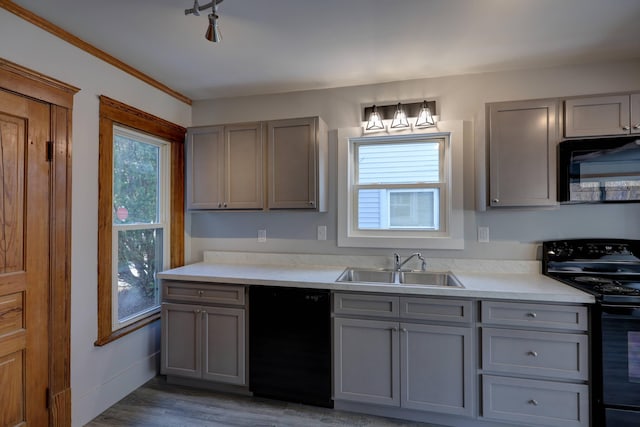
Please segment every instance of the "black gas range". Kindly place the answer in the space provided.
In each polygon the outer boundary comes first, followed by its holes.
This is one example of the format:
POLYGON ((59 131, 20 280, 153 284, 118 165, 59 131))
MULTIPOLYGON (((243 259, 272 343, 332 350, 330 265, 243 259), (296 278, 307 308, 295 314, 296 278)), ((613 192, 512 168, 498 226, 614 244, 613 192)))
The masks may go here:
POLYGON ((592 426, 603 427, 640 427, 640 240, 620 239, 575 239, 543 242, 543 274, 593 295, 597 301, 591 311, 591 342, 592 426))

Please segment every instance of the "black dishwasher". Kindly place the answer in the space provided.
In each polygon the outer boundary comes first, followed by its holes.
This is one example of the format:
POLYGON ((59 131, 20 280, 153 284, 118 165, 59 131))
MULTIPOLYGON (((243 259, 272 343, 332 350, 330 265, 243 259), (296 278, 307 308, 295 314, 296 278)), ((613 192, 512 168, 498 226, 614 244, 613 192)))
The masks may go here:
POLYGON ((326 407, 333 407, 331 396, 331 341, 330 318, 330 292, 326 290, 262 286, 251 286, 249 290, 249 387, 254 395, 288 401, 326 407))

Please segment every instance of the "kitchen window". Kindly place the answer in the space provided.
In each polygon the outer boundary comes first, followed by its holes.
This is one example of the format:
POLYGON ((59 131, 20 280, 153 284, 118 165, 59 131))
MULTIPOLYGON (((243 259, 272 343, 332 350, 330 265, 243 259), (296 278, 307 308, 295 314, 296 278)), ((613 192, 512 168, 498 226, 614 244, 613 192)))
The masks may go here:
POLYGON ((99 179, 98 210, 98 338, 95 345, 104 345, 160 318, 160 289, 156 274, 162 270, 181 265, 184 261, 184 144, 186 129, 101 95, 100 103, 99 179))
POLYGON ((439 131, 430 133, 372 136, 357 135, 358 130, 339 130, 338 157, 339 161, 338 192, 338 246, 367 247, 457 249, 463 248, 462 172, 461 125, 439 123, 439 131), (441 132, 451 127, 454 131, 441 132))
POLYGON ((159 288, 156 273, 162 271, 168 264, 169 234, 169 142, 132 130, 115 126, 113 133, 113 187, 112 260, 118 260, 112 263, 112 328, 116 330, 133 323, 143 317, 159 310, 160 306, 159 288))

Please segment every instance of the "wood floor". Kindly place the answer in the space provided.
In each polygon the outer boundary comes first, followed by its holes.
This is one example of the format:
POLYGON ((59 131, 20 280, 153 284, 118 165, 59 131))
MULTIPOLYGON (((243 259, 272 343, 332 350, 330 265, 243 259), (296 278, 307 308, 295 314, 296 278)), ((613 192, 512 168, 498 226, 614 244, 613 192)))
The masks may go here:
POLYGON ((243 427, 311 427, 320 426, 343 427, 428 427, 425 424, 351 413, 335 410, 260 398, 219 393, 167 384, 163 377, 158 376, 127 396, 85 426, 90 427, 134 426, 173 427, 220 427, 224 426, 243 427))

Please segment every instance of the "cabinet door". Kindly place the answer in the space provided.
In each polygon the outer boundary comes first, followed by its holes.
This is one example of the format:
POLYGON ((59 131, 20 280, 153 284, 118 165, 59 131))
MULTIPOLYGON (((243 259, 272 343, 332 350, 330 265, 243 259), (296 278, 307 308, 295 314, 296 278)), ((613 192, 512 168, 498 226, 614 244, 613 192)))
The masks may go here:
POLYGON ((345 400, 393 406, 399 406, 400 402, 399 387, 399 354, 398 323, 394 322, 336 318, 334 322, 334 395, 335 400, 345 400))
POLYGON ((203 355, 202 379, 219 382, 242 385, 246 385, 245 366, 245 309, 240 309, 217 307, 203 307, 203 355))
POLYGON ((630 126, 629 122, 630 100, 629 95, 619 95, 615 96, 591 97, 584 98, 570 99, 565 101, 565 137, 572 137, 597 136, 608 135, 620 135, 629 134, 629 130, 630 126))
POLYGON ((490 165, 490 207, 518 206, 545 206, 556 205, 556 146, 558 141, 557 118, 557 100, 551 100, 494 103, 488 105, 490 165))
POLYGON ((162 366, 161 372, 166 375, 178 375, 184 377, 191 377, 200 378, 202 373, 201 356, 202 352, 201 343, 201 312, 200 307, 192 305, 163 303, 161 310, 162 348, 161 352, 162 366))
POLYGON ((402 323, 400 336, 401 346, 401 406, 405 408, 461 415, 472 415, 473 384, 474 374, 472 368, 472 328, 402 323))
POLYGON ((273 209, 285 209, 289 208, 310 209, 316 209, 317 203, 317 154, 318 118, 303 118, 297 119, 272 121, 268 123, 268 208, 273 209))
POLYGON ((216 209, 223 208, 224 198, 224 159, 223 126, 192 128, 188 130, 186 144, 186 171, 187 209, 216 209))
POLYGON ((630 100, 631 105, 630 109, 631 123, 631 133, 636 133, 634 134, 640 133, 640 94, 632 94, 630 100))
POLYGON ((222 207, 236 209, 261 209, 264 203, 263 198, 263 172, 264 168, 263 143, 263 127, 261 123, 249 123, 251 124, 231 125, 225 126, 225 140, 226 170, 225 200, 222 207))

